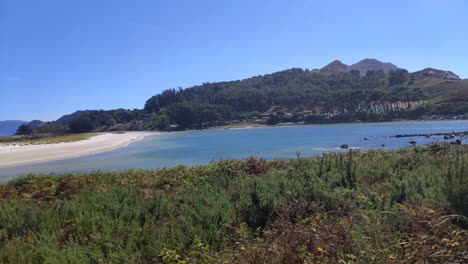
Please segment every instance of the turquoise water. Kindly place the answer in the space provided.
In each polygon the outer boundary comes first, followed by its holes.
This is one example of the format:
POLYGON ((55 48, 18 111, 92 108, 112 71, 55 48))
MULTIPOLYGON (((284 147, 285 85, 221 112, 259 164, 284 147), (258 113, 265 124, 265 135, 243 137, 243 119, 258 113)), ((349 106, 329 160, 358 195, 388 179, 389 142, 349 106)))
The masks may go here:
POLYGON ((200 165, 223 159, 256 156, 268 159, 295 157, 297 152, 304 156, 314 155, 332 151, 341 151, 340 146, 347 143, 351 148, 363 150, 380 148, 385 149, 394 149, 409 146, 409 141, 414 140, 419 144, 423 144, 437 141, 446 141, 441 137, 435 137, 428 139, 423 137, 405 138, 389 138, 389 136, 400 134, 433 133, 444 132, 459 132, 468 130, 468 121, 416 121, 412 122, 318 125, 258 128, 250 129, 212 130, 166 133, 149 137, 123 148, 114 151, 83 157, 10 168, 0 169, 0 181, 4 182, 27 173, 53 173, 84 172, 96 170, 119 170, 137 168, 149 169, 154 168, 170 167, 180 165, 200 165))

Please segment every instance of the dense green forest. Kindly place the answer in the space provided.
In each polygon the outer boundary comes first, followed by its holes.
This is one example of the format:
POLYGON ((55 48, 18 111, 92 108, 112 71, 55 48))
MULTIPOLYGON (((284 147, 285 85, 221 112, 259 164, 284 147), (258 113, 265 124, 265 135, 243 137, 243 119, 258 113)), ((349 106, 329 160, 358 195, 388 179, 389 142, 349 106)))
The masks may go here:
POLYGON ((409 119, 463 116, 468 112, 468 81, 460 79, 452 73, 429 68, 412 74, 403 69, 385 70, 369 70, 364 73, 358 70, 336 71, 330 65, 320 70, 306 70, 296 68, 237 81, 212 83, 206 83, 186 89, 168 89, 146 101, 144 109, 125 110, 125 109, 77 112, 60 119, 55 123, 67 126, 69 132, 81 132, 113 130, 174 130, 211 127, 247 121, 273 125, 281 122, 300 123, 329 123, 363 121, 383 121, 399 119, 409 119))
POLYGON ((387 152, 378 150, 365 152, 334 153, 305 158, 299 155, 294 159, 267 161, 256 158, 241 160, 226 160, 192 168, 182 166, 167 169, 38 176, 32 175, 14 180, 0 187, 0 263, 286 263, 468 263, 468 150, 466 146, 446 145, 430 145, 387 152))

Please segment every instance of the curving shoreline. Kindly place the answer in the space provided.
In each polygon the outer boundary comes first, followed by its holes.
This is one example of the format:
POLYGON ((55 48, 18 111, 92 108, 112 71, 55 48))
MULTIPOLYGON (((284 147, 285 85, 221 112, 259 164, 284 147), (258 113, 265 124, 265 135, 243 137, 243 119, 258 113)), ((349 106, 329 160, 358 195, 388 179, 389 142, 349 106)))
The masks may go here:
POLYGON ((138 141, 147 136, 159 134, 158 132, 126 132, 124 133, 105 133, 97 135, 86 140, 64 143, 38 145, 8 146, 10 145, 0 146, 0 168, 13 167, 23 165, 72 158, 100 153, 109 151, 129 145, 130 143, 138 141))

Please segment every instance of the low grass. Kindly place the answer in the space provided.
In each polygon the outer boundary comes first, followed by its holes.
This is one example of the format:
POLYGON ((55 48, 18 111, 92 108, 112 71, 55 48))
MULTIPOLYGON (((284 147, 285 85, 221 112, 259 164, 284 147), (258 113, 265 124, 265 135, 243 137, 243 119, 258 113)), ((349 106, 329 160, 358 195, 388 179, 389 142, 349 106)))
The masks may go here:
POLYGON ((42 135, 38 136, 25 136, 17 137, 19 136, 5 137, 0 137, 0 144, 7 145, 30 145, 51 144, 60 143, 73 142, 85 140, 97 135, 97 133, 85 133, 81 134, 72 134, 62 135, 46 136, 42 135))
POLYGON ((468 150, 466 146, 432 145, 404 149, 390 152, 382 151, 335 153, 306 158, 299 155, 295 159, 268 161, 261 159, 228 160, 190 168, 182 166, 157 170, 138 170, 57 175, 29 175, 0 186, 0 263, 265 263, 466 263, 468 259, 468 150))

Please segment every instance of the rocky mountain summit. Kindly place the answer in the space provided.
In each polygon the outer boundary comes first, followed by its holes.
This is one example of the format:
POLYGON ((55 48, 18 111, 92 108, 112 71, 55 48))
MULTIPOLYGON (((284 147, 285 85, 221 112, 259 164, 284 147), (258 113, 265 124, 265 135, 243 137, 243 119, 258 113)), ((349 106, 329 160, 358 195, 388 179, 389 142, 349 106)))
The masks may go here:
POLYGON ((339 60, 335 60, 322 68, 320 71, 335 74, 343 73, 351 71, 350 70, 350 66, 343 63, 339 60))
POLYGON ((322 73, 336 74, 349 72, 353 70, 358 70, 361 76, 366 75, 368 71, 377 71, 381 70, 385 73, 399 69, 397 66, 391 63, 383 62, 379 61, 375 59, 365 59, 351 65, 344 64, 340 60, 336 60, 325 66, 318 71, 322 73))
POLYGON ((375 59, 365 59, 363 60, 350 66, 350 70, 358 70, 361 74, 361 76, 363 76, 369 71, 377 71, 381 70, 385 72, 385 73, 389 73, 391 71, 397 70, 398 68, 397 66, 391 63, 383 62, 379 61, 375 59))
MULTIPOLYGON (((348 65, 339 60, 335 60, 320 69, 315 70, 312 72, 319 73, 329 75, 347 73, 353 71, 359 71, 361 77, 366 75, 368 71, 382 71, 387 74, 393 71, 400 70, 404 70, 391 63, 387 62, 382 62, 378 60, 368 58, 351 65, 348 65)), ((457 75, 451 71, 442 70, 428 67, 422 70, 411 73, 412 79, 434 78, 448 80, 461 80, 461 78, 457 75)))
POLYGON ((438 78, 450 80, 461 80, 461 78, 457 75, 450 71, 439 70, 437 69, 431 68, 427 68, 413 73, 412 74, 413 78, 433 77, 438 78))

